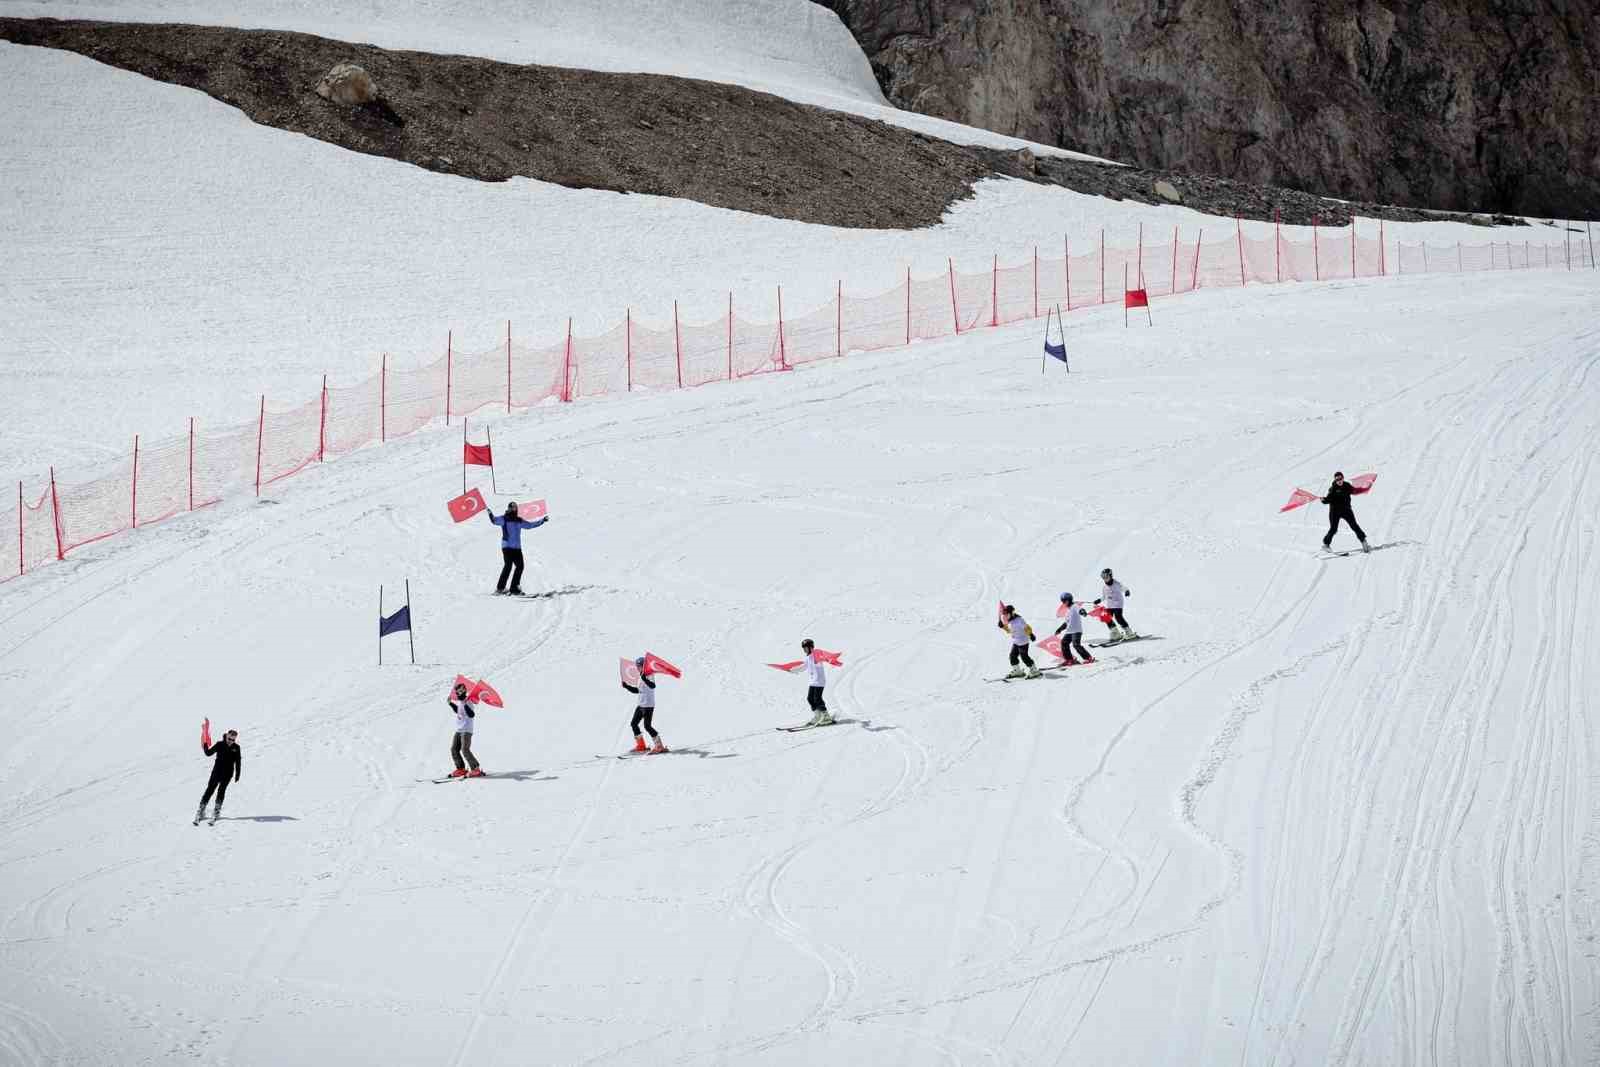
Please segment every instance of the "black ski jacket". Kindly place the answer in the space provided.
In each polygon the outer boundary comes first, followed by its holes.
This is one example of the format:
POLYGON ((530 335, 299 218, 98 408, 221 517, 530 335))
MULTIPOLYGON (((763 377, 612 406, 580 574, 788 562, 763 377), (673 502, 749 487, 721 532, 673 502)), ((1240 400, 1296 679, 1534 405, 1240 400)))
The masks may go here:
POLYGON ((242 765, 242 751, 237 742, 230 743, 224 739, 203 750, 207 756, 215 756, 212 777, 219 781, 227 780, 231 776, 234 781, 239 781, 242 765))
POLYGON ((1322 501, 1329 506, 1331 514, 1352 515, 1352 485, 1347 481, 1342 483, 1331 484, 1322 501))

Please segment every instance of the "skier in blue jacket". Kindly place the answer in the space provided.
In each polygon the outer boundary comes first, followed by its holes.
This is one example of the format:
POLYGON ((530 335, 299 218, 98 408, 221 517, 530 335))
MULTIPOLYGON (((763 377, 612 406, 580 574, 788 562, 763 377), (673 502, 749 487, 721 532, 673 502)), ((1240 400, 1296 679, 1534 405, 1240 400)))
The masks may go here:
POLYGON ((517 596, 524 595, 519 586, 525 564, 520 543, 521 530, 537 528, 548 522, 548 516, 532 521, 523 520, 518 515, 518 505, 511 501, 502 517, 486 511, 492 523, 502 529, 501 547, 504 562, 495 591, 497 595, 507 594, 517 596), (509 591, 507 587, 508 576, 510 580, 509 591))

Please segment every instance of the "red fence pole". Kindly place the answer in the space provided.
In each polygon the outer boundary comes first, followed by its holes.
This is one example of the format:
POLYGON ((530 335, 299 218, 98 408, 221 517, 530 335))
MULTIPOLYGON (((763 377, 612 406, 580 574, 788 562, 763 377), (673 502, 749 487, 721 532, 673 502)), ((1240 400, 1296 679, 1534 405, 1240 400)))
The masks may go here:
POLYGON ((18 537, 19 559, 19 576, 25 573, 24 534, 23 530, 24 516, 23 491, 22 481, 18 481, 18 537))
POLYGON ((1179 234, 1179 229, 1176 225, 1174 228, 1174 235, 1172 261, 1172 270, 1171 293, 1175 295, 1177 291, 1176 286, 1177 262, 1179 234))
POLYGON ((1320 281, 1320 244, 1318 236, 1318 216, 1314 215, 1312 220, 1313 232, 1314 266, 1315 276, 1315 280, 1320 281))
POLYGON ((836 282, 836 356, 842 356, 842 278, 836 282))
POLYGON ((261 482, 261 468, 262 446, 264 427, 264 393, 260 403, 260 413, 258 417, 258 445, 256 463, 255 486, 255 495, 259 497, 261 482))
POLYGON ((327 399, 326 374, 324 374, 322 382, 319 424, 319 440, 318 463, 324 462, 325 456, 325 434, 327 399))
POLYGON ((131 505, 131 525, 133 529, 137 529, 137 496, 138 474, 139 440, 139 434, 134 434, 133 449, 131 505))
POLYGON ((781 284, 777 288, 777 301, 779 324, 779 342, 780 368, 785 370, 789 368, 786 351, 786 341, 783 314, 781 284))
POLYGON ((678 301, 674 299, 674 325, 677 378, 677 386, 681 389, 683 385, 682 372, 681 331, 679 325, 678 301))
POLYGON ((1037 318, 1038 310, 1038 249, 1036 244, 1033 250, 1033 317, 1037 318))
POLYGON ((380 443, 386 442, 386 384, 387 354, 383 352, 382 357, 380 376, 380 443))
POLYGON ((1144 289, 1144 281, 1142 273, 1142 220, 1138 227, 1135 281, 1135 286, 1140 289, 1144 289))
POLYGON ((1458 273, 1464 273, 1464 260, 1462 250, 1462 244, 1458 239, 1458 273))
POLYGON ((194 418, 190 416, 189 423, 188 460, 188 510, 192 511, 194 507, 194 465, 193 461, 194 453, 194 418))
POLYGON ((447 381, 446 404, 446 421, 449 426, 451 414, 451 398, 453 363, 453 331, 447 331, 447 381))
POLYGON ((64 560, 64 546, 61 525, 59 503, 53 469, 51 465, 50 470, 50 478, 52 509, 55 535, 57 546, 57 561, 64 560))
MULTIPOLYGON (((563 402, 570 402, 573 398, 572 350, 572 320, 569 315, 566 338, 564 362, 563 402)), ((680 368, 680 386, 681 384, 681 366, 680 368)))
POLYGON ((998 306, 997 289, 998 267, 998 258, 997 253, 993 256, 992 275, 991 310, 991 327, 998 326, 998 306))
POLYGON ((1105 232, 1103 226, 1100 233, 1100 292, 1099 303, 1103 305, 1105 300, 1105 232))
POLYGON ((1239 257, 1240 271, 1241 287, 1246 286, 1244 260, 1242 246, 1242 222, 1236 212, 1236 231, 1239 257))
POLYGON ((1066 302, 1068 311, 1072 311, 1070 280, 1070 238, 1064 235, 1064 259, 1066 302))
POLYGON ((506 408, 508 415, 511 410, 512 374, 512 354, 511 321, 507 320, 506 356, 506 408))
POLYGON ((727 380, 731 381, 732 377, 733 327, 733 295, 730 290, 729 297, 727 323, 727 380))
POLYGON ((905 342, 908 346, 911 339, 911 269, 908 264, 906 271, 906 309, 905 332, 905 342))
POLYGON ((1281 271, 1281 211, 1275 207, 1274 217, 1275 231, 1275 263, 1276 281, 1281 283, 1282 278, 1281 271))
POLYGON ((959 335, 961 331, 953 277, 953 260, 947 257, 947 266, 952 306, 952 315, 955 332, 959 335))
POLYGON ((1386 276, 1386 250, 1383 220, 1380 217, 1380 276, 1386 276))
POLYGON ((1564 239, 1567 269, 1571 270, 1570 239, 1570 223, 1563 222, 1564 239))
POLYGON ((1197 290, 1198 265, 1201 249, 1201 243, 1203 236, 1203 227, 1197 234, 1196 245, 1193 263, 1191 283, 1191 292, 1197 290))
POLYGON ((631 333, 631 307, 626 310, 625 323, 626 362, 627 370, 627 391, 631 393, 632 378, 631 333))
POLYGON ((1351 229, 1351 257, 1352 279, 1357 278, 1357 266, 1356 251, 1357 236, 1356 229, 1356 217, 1352 214, 1350 221, 1351 229))

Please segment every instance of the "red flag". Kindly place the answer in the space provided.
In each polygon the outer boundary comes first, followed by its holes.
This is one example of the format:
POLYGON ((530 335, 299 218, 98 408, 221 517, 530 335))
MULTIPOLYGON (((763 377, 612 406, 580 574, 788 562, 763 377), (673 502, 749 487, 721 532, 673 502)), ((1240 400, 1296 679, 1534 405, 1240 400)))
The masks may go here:
POLYGON ((493 466, 491 446, 487 445, 480 446, 467 443, 464 443, 464 465, 478 465, 493 466))
POLYGON ((458 523, 466 520, 485 510, 487 506, 479 490, 475 488, 470 491, 448 502, 447 507, 453 520, 458 523))
POLYGON ((469 689, 468 700, 476 702, 480 702, 489 706, 499 708, 504 708, 503 700, 496 690, 484 680, 480 679, 469 689))
POLYGON ((1004 623, 1004 610, 1005 604, 1003 599, 998 601, 997 618, 997 622, 1003 625, 1004 623))
POLYGON ((1062 602, 1057 609, 1056 616, 1059 618, 1065 617, 1070 613, 1069 606, 1064 602, 1062 602))
POLYGON ((201 741, 203 748, 208 748, 212 746, 212 741, 209 726, 209 718, 204 718, 201 731, 201 741))
POLYGON ((816 648, 813 653, 817 659, 836 667, 842 667, 841 653, 828 651, 820 648, 816 648))
POLYGON ((768 663, 767 666, 789 673, 795 673, 804 666, 805 660, 800 660, 783 663, 768 663))
POLYGON ((633 659, 623 657, 620 661, 620 676, 623 684, 637 688, 641 685, 639 668, 633 659))
POLYGON ((1113 616, 1110 610, 1103 605, 1096 605, 1089 613, 1089 615, 1099 621, 1108 625, 1113 621, 1113 616))
POLYGON ((545 500, 541 499, 535 501, 519 504, 518 509, 519 517, 525 520, 534 521, 546 517, 548 513, 547 505, 545 500))
POLYGON ((675 678, 682 678, 682 672, 676 667, 652 653, 647 651, 644 657, 644 663, 640 673, 664 673, 675 678))
POLYGON ((1303 489, 1296 488, 1286 504, 1280 508, 1280 513, 1290 511, 1320 499, 1319 495, 1303 489))
POLYGON ((1352 488, 1352 495, 1359 495, 1368 492, 1372 487, 1377 477, 1376 473, 1364 473, 1350 480, 1349 484, 1352 488))
POLYGON ((1135 289, 1125 291, 1125 309, 1148 307, 1148 295, 1146 289, 1135 289))
POLYGON ((1035 643, 1037 647, 1060 659, 1065 659, 1062 648, 1062 640, 1060 636, 1053 635, 1035 643))

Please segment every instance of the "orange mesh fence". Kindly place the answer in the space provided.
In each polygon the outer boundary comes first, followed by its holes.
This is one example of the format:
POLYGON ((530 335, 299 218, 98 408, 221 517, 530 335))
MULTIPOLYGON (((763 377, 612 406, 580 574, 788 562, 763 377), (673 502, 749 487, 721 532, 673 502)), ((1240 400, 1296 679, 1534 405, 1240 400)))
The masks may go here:
POLYGON ((84 545, 286 479, 309 465, 480 410, 526 409, 548 401, 691 386, 746 377, 850 353, 894 347, 989 326, 1029 320, 1052 310, 1121 303, 1123 283, 1161 297, 1215 287, 1417 274, 1537 269, 1594 269, 1594 253, 1586 232, 1567 228, 1556 239, 1445 244, 1384 242, 1381 226, 1317 227, 1313 238, 1286 240, 1278 228, 1172 234, 1143 230, 1142 247, 1108 244, 1103 233, 1004 264, 993 256, 981 269, 947 270, 920 280, 907 271, 904 281, 876 295, 845 294, 841 285, 810 303, 789 299, 777 322, 740 319, 731 296, 727 311, 711 322, 686 323, 676 313, 662 325, 644 325, 631 312, 604 333, 531 344, 515 340, 508 325, 503 341, 464 352, 450 338, 445 349, 421 366, 399 366, 385 354, 373 378, 327 389, 284 412, 258 406, 251 421, 214 431, 192 425, 186 433, 129 446, 115 461, 91 471, 55 472, 54 484, 19 485, 15 504, 0 510, 1 581, 36 568, 84 545))

